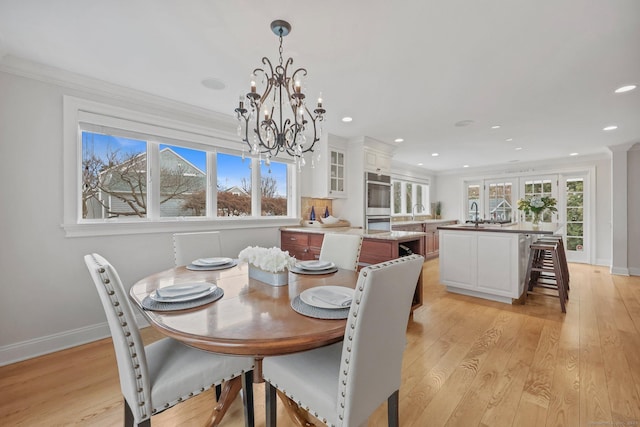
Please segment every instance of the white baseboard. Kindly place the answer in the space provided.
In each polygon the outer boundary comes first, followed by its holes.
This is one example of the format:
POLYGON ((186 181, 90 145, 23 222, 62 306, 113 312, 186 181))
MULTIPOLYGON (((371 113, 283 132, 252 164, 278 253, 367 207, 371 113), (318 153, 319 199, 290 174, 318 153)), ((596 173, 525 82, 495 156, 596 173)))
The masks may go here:
POLYGON ((595 265, 602 266, 610 267, 611 263, 611 260, 609 259, 597 259, 595 263, 595 265))
POLYGON ((640 276, 640 268, 629 268, 629 274, 633 276, 640 276))
POLYGON ((623 267, 613 267, 613 265, 610 269, 610 273, 616 275, 618 275, 629 276, 630 274, 629 268, 623 267))
MULTIPOLYGON (((42 337, 11 344, 0 347, 0 366, 3 366, 73 347, 109 337, 110 333, 107 322, 106 322, 85 327, 66 331, 42 337)), ((136 315, 136 322, 140 328, 149 326, 148 322, 140 315, 136 315)))

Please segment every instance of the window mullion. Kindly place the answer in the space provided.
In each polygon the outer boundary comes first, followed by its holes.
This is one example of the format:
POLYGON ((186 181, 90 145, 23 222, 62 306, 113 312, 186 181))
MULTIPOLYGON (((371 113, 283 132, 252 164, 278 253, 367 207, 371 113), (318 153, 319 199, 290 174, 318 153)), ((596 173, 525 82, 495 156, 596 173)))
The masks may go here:
POLYGON ((158 220, 160 217, 160 166, 159 145, 157 142, 147 141, 147 213, 147 218, 151 220, 158 220))

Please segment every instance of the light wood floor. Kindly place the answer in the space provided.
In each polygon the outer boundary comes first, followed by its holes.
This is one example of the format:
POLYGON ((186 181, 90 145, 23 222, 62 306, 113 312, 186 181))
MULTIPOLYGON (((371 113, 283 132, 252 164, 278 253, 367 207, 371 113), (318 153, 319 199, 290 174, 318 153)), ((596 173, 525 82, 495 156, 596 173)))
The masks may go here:
MULTIPOLYGON (((571 291, 566 315, 561 314, 558 300, 546 297, 530 297, 525 306, 496 303, 448 293, 438 282, 438 260, 431 260, 424 267, 424 306, 415 312, 408 329, 408 345, 404 357, 403 380, 400 392, 401 426, 640 426, 640 277, 611 276, 607 268, 575 264, 570 265, 571 291)), ((122 405, 114 354, 109 339, 0 368, 0 425, 51 426, 122 426, 122 405)), ((209 391, 153 418, 153 426, 201 426, 210 411, 214 396, 209 391)), ((236 402, 223 421, 222 426, 243 426, 241 402, 236 402)), ((264 388, 256 384, 256 426, 264 426, 264 388)), ((386 403, 369 419, 369 426, 386 426, 386 403)), ((279 426, 293 425, 279 406, 279 426)), ((151 341, 159 337, 149 328, 143 332, 146 340, 151 341)))

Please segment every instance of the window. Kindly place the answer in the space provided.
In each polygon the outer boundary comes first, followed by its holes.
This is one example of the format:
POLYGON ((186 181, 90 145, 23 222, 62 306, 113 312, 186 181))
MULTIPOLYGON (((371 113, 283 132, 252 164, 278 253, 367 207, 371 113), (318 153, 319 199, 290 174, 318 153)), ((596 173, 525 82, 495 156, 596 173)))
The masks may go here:
POLYGON ((581 178, 566 179, 566 218, 567 222, 566 241, 567 251, 583 251, 584 247, 584 180, 581 178))
POLYGON ((424 215, 428 213, 427 208, 429 205, 429 188, 428 184, 401 180, 392 179, 392 215, 406 215, 419 214, 424 215))
POLYGON ((215 129, 198 127, 188 124, 65 96, 64 101, 65 181, 65 227, 68 235, 93 235, 92 229, 101 234, 136 233, 180 228, 177 224, 183 221, 212 220, 245 217, 254 218, 254 222, 243 221, 243 225, 260 227, 257 221, 275 217, 295 219, 297 205, 291 203, 292 188, 295 184, 295 174, 290 174, 294 164, 284 159, 261 160, 244 157, 242 144, 232 135, 221 138, 213 135, 215 129), (139 224, 134 227, 119 227, 114 224, 132 224, 139 224))

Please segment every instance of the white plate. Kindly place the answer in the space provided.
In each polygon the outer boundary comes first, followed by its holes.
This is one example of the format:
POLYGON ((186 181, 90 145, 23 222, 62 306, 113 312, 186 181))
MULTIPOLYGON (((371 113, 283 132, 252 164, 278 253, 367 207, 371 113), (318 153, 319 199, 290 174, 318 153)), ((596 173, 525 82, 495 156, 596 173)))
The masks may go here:
POLYGON ((300 299, 306 304, 320 308, 331 309, 342 309, 350 307, 350 302, 353 298, 354 293, 353 289, 340 286, 319 286, 303 291, 300 295, 300 299), (349 300, 349 304, 345 305, 340 305, 339 302, 349 300))
POLYGON ((199 282, 195 283, 189 283, 174 285, 156 290, 149 295, 151 299, 160 302, 184 302, 200 298, 208 295, 215 291, 217 287, 216 285, 208 282, 199 282))
POLYGON ((300 261, 296 263, 296 267, 300 268, 304 270, 324 270, 332 268, 336 265, 332 262, 316 260, 311 260, 309 261, 300 261))
POLYGON ((214 257, 212 258, 202 258, 192 261, 192 264, 197 266, 204 267, 218 266, 228 264, 234 261, 230 258, 224 257, 214 257))

